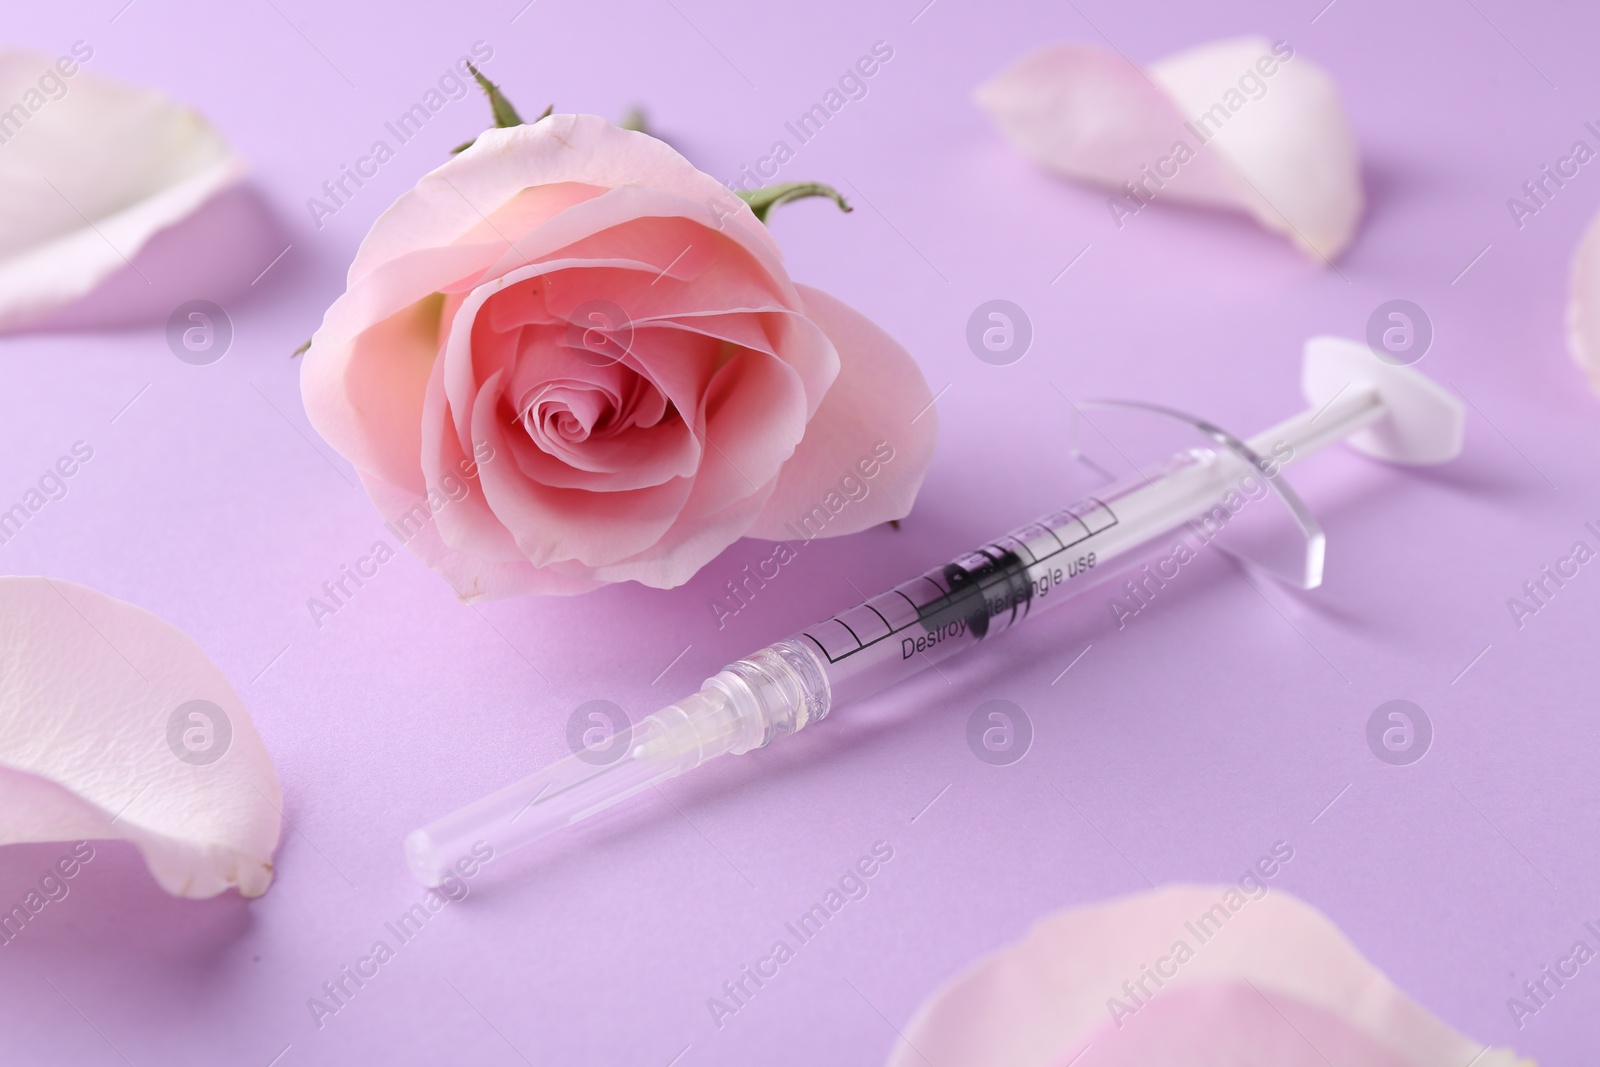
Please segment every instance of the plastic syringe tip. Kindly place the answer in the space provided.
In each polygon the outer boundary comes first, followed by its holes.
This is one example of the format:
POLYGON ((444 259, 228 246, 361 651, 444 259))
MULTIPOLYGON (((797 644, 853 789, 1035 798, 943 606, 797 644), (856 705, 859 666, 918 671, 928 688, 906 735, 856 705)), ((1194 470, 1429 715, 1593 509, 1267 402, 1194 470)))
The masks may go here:
POLYGON ((668 707, 619 732, 603 751, 587 749, 565 758, 520 781, 407 835, 404 848, 409 868, 424 885, 436 886, 467 864, 509 852, 726 752, 746 750, 754 738, 727 690, 714 686, 709 687, 668 707))

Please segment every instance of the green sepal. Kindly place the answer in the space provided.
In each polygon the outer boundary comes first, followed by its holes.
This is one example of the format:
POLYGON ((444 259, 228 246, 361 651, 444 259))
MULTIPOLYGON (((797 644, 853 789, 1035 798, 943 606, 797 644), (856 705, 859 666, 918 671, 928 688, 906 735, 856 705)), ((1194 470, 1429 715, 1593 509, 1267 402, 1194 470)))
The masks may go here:
POLYGON ((624 114, 617 124, 622 129, 644 133, 652 136, 646 112, 638 106, 633 106, 624 114))
POLYGON ((498 86, 487 79, 476 67, 469 63, 468 70, 486 94, 491 105, 492 114, 496 128, 505 128, 525 124, 514 106, 502 92, 498 86))
POLYGON ((853 210, 842 195, 834 187, 818 182, 791 182, 771 185, 750 191, 736 190, 737 195, 750 207, 759 221, 766 223, 769 213, 779 205, 795 200, 812 197, 825 197, 834 201, 841 210, 848 213, 853 210))
MULTIPOLYGON (((489 100, 495 128, 507 128, 526 124, 517 110, 496 84, 487 79, 476 67, 468 63, 468 69, 489 100)), ((476 137, 452 149, 450 154, 458 154, 475 143, 476 137)), ((554 113, 552 104, 534 121, 538 121, 554 113)))

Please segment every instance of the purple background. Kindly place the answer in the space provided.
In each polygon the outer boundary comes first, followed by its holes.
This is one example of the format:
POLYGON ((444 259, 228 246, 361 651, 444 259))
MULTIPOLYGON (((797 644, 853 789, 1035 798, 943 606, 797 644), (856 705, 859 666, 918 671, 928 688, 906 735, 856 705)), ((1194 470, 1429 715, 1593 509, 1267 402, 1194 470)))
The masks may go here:
MULTIPOLYGON (((96 456, 0 555, 0 570, 68 577, 144 606, 195 636, 244 694, 283 779, 287 817, 274 886, 262 899, 175 900, 155 887, 132 848, 111 844, 0 958, 0 1045, 8 1062, 301 1065, 367 1062, 880 1064, 915 1007, 943 980, 1053 910, 1177 880, 1232 880, 1281 839, 1296 855, 1272 884, 1318 905, 1398 984, 1459 1029, 1559 1064, 1596 1048, 1600 974, 1591 964, 1518 1032, 1505 1001, 1600 919, 1594 670, 1600 571, 1589 566, 1519 632, 1505 601, 1600 519, 1600 406, 1565 351, 1568 259, 1600 199, 1600 165, 1591 164, 1519 232, 1505 202, 1600 118, 1594 15, 1575 2, 1251 3, 899 4, 537 1, 354 7, 294 0, 223 6, 174 0, 99 1, 13 10, 7 36, 50 55, 88 39, 94 71, 154 85, 201 108, 249 161, 277 233, 236 250, 246 280, 290 250, 243 294, 193 290, 226 304, 237 338, 220 363, 195 368, 173 358, 159 326, 0 340, 0 501, 9 504, 79 438, 96 456), (719 178, 752 161, 879 39, 895 56, 782 174, 837 183, 857 204, 850 216, 818 200, 782 209, 773 222, 792 271, 873 316, 917 356, 940 399, 941 440, 922 497, 905 525, 811 547, 720 632, 707 601, 767 544, 739 542, 685 587, 460 607, 444 582, 404 553, 319 630, 305 602, 385 533, 349 468, 306 423, 290 351, 315 329, 371 219, 486 120, 481 100, 452 103, 320 231, 304 204, 479 39, 495 49, 485 68, 529 114, 545 106, 614 115, 643 102, 661 134, 719 178), (1297 409, 1299 346, 1313 332, 1361 336, 1375 306, 1400 296, 1427 309, 1437 337, 1421 368, 1470 399, 1467 452, 1450 468, 1405 473, 1337 449, 1294 475, 1330 535, 1326 586, 1310 595, 1250 583, 1212 552, 1121 633, 1097 596, 768 751, 721 762, 552 849, 498 860, 319 1031, 306 1002, 421 895, 401 862, 403 834, 563 753, 567 713, 592 698, 647 714, 738 655, 1089 490, 1095 480, 1070 460, 1067 396, 1124 395, 1177 404, 1249 433, 1297 409), (1357 241, 1331 272, 1242 219, 1160 205, 1115 228, 1101 195, 1042 174, 1004 143, 970 101, 973 86, 1042 41, 1108 42, 1138 62, 1247 32, 1285 39, 1338 80, 1363 152, 1369 208, 1357 241), (872 885, 719 1031, 705 1004, 879 839, 895 851, 872 885), (1037 334, 1025 359, 1001 368, 974 359, 963 336, 972 309, 997 296, 1026 308, 1037 334), (999 769, 976 760, 964 740, 969 713, 996 697, 1022 705, 1038 734, 1024 760, 999 769), (1368 714, 1397 696, 1423 706, 1437 734, 1422 762, 1393 768, 1366 747, 1368 714)), ((0 851, 0 902, 16 901, 66 845, 0 851)))

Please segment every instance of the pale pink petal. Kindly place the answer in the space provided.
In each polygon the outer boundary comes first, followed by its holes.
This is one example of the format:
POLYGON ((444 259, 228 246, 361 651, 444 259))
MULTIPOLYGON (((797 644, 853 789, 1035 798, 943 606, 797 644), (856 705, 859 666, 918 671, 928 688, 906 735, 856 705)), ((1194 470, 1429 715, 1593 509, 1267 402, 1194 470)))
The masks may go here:
POLYGON ((0 213, 0 329, 10 329, 36 320, 76 300, 125 267, 153 236, 188 217, 218 192, 241 179, 245 169, 214 129, 196 114, 154 90, 131 87, 102 78, 71 57, 72 75, 63 77, 59 59, 24 52, 0 51, 0 213), (41 91, 42 78, 48 82, 55 99, 41 91))
MULTIPOLYGON (((498 327, 497 315, 485 315, 500 294, 516 289, 517 305, 527 309, 532 299, 525 287, 529 282, 543 282, 539 296, 549 310, 551 322, 575 322, 577 308, 590 299, 601 299, 621 307, 631 329, 670 324, 696 331, 696 307, 714 307, 722 314, 730 305, 710 302, 730 299, 733 310, 774 314, 760 351, 773 349, 771 330, 792 341, 785 353, 809 396, 821 394, 836 373, 837 358, 831 347, 815 328, 775 320, 792 316, 795 309, 762 299, 759 293, 741 291, 730 294, 709 277, 689 295, 669 280, 653 291, 648 276, 615 262, 561 259, 526 266, 483 283, 466 295, 455 314, 441 354, 446 365, 444 383, 451 414, 464 448, 470 445, 470 414, 479 383, 491 373, 510 370, 510 353, 504 346, 477 347, 483 330, 498 327)), ((694 411, 709 369, 690 362, 645 366, 637 357, 626 362, 652 377, 685 411, 694 411)), ((324 428, 308 400, 314 425, 325 434, 340 432, 337 424, 324 428)), ((328 385, 325 373, 308 387, 321 390, 328 385)), ((302 391, 307 390, 310 363, 302 374, 302 391)), ((307 356, 318 355, 319 339, 307 356)))
POLYGON ((600 491, 619 491, 660 484, 671 478, 692 478, 699 466, 702 450, 694 433, 680 418, 666 418, 667 400, 651 382, 622 365, 595 367, 570 354, 570 374, 543 374, 535 379, 531 358, 521 361, 510 391, 528 437, 512 437, 516 462, 525 475, 545 485, 600 491))
MULTIPOLYGON (((1144 166, 1152 167, 1180 141, 1197 142, 1171 98, 1142 69, 1113 52, 1093 46, 1064 44, 1045 47, 1024 57, 978 88, 975 96, 1001 130, 1030 158, 1069 177, 1121 191, 1124 182, 1142 180, 1144 166)), ((1171 197, 1221 207, 1237 207, 1243 194, 1242 180, 1214 153, 1198 153, 1169 185, 1171 197)))
MULTIPOLYGON (((525 477, 513 463, 493 462, 479 466, 479 479, 487 505, 510 532, 522 554, 537 567, 559 561, 576 560, 589 565, 610 564, 629 557, 660 541, 674 525, 695 484, 692 479, 677 479, 625 493, 599 493, 541 485, 525 477)), ((504 381, 498 371, 484 382, 472 412, 474 440, 488 444, 498 457, 512 454, 506 423, 497 416, 504 381)), ((508 433, 522 433, 519 426, 508 433)))
POLYGON ((1142 1067, 1176 1061, 1201 1067, 1462 1067, 1507 1067, 1522 1062, 1508 1049, 1488 1049, 1449 1028, 1395 987, 1317 910, 1256 878, 1251 885, 1174 886, 1052 915, 1035 926, 1019 943, 1001 949, 943 987, 919 1009, 889 1059, 891 1067, 921 1067, 929 1055, 941 1067, 1142 1067))
POLYGON ((1209 143, 1247 183, 1249 195, 1244 205, 1264 227, 1283 234, 1320 259, 1332 259, 1345 249, 1354 233, 1364 206, 1357 144, 1334 81, 1325 71, 1297 53, 1285 61, 1280 54, 1289 47, 1279 42, 1279 55, 1265 38, 1247 38, 1210 44, 1165 59, 1150 66, 1151 77, 1169 93, 1191 124, 1211 137, 1209 143), (1244 102, 1224 120, 1213 108, 1236 102, 1235 92, 1244 102), (1274 74, 1264 77, 1257 65, 1273 59, 1274 74), (1248 77, 1248 89, 1241 88, 1241 79, 1248 77), (1257 83, 1265 87, 1255 96, 1257 83))
POLYGON ((504 247, 504 242, 447 246, 442 248, 419 249, 386 262, 350 286, 326 312, 307 355, 317 354, 321 348, 343 345, 377 321, 381 321, 432 295, 471 289, 504 247))
POLYGON ((1596 216, 1580 243, 1572 262, 1568 316, 1568 337, 1571 354, 1587 375, 1593 388, 1600 393, 1600 216, 1596 216))
POLYGON ((428 565, 444 576, 461 600, 470 603, 523 595, 576 595, 610 583, 633 580, 655 588, 673 588, 689 580, 747 529, 773 490, 771 484, 717 512, 670 526, 659 541, 629 558, 594 567, 575 560, 555 561, 545 566, 534 566, 513 546, 508 554, 495 555, 480 547, 494 538, 510 536, 491 511, 472 511, 473 502, 481 499, 476 487, 463 500, 444 503, 434 513, 425 499, 363 474, 364 485, 381 513, 388 517, 391 530, 428 565), (465 536, 462 548, 441 536, 448 520, 454 523, 450 538, 465 536))
POLYGON ((1088 1042, 1079 1067, 1142 1067, 1176 1060, 1190 1067, 1416 1067, 1416 1061, 1376 1041, 1331 1012, 1284 995, 1271 995, 1246 983, 1184 986, 1149 1002, 1134 1015, 1121 1018, 1121 1026, 1107 1021, 1088 1042))
POLYGON ((416 249, 452 245, 481 226, 484 219, 531 187, 572 183, 608 189, 629 185, 650 187, 696 203, 707 226, 738 233, 740 239, 765 248, 774 261, 780 256, 772 237, 738 197, 663 142, 646 134, 621 129, 594 115, 557 114, 531 124, 483 132, 469 148, 422 179, 415 188, 405 193, 380 217, 362 245, 348 275, 353 284, 377 266, 416 249))
MULTIPOLYGON (((516 243, 509 235, 524 235, 573 206, 606 193, 607 188, 578 182, 567 181, 524 188, 499 206, 482 215, 477 223, 455 240, 455 244, 498 244, 503 247, 516 243)), ((396 218, 389 225, 401 225, 400 219, 396 218)))
POLYGON ((772 290, 791 303, 794 295, 771 243, 727 222, 719 229, 702 203, 674 191, 631 183, 577 203, 532 229, 502 243, 502 255, 485 274, 495 277, 544 258, 631 259, 653 264, 652 278, 661 273, 691 279, 711 258, 712 249, 720 245, 738 248, 757 268, 744 272, 752 277, 762 276, 772 290))
MULTIPOLYGON (((780 306, 793 306, 796 299, 770 235, 736 196, 655 139, 614 128, 591 116, 559 115, 532 125, 487 131, 472 148, 436 169, 380 216, 365 239, 349 272, 349 288, 330 308, 308 354, 344 342, 372 322, 385 319, 431 293, 475 285, 534 263, 644 216, 674 216, 688 224, 687 248, 699 238, 739 248, 757 267, 745 274, 763 277, 780 306), (665 184, 654 185, 633 174, 622 188, 601 192, 574 179, 564 148, 548 159, 551 147, 562 143, 562 131, 594 152, 611 153, 595 177, 625 175, 630 159, 646 160, 648 173, 661 173, 665 184), (506 171, 506 166, 549 166, 553 158, 562 161, 559 195, 539 196, 519 186, 539 179, 534 170, 506 171), (536 222, 531 231, 512 228, 536 222), (667 166, 662 153, 678 162, 667 166)), ((684 247, 674 247, 661 256, 657 271, 667 270, 684 247)), ((619 241, 615 246, 632 253, 632 241, 619 241)))
POLYGON ((235 887, 248 897, 264 893, 272 878, 271 856, 279 837, 282 794, 273 766, 246 708, 226 678, 187 635, 143 610, 72 582, 40 577, 0 577, 0 844, 81 839, 127 839, 140 849, 153 876, 168 893, 205 898, 235 887))
POLYGON ((856 532, 908 514, 931 461, 937 433, 937 413, 930 390, 916 362, 903 347, 868 318, 823 291, 801 285, 800 289, 808 319, 822 330, 838 351, 840 372, 805 430, 804 438, 779 475, 776 489, 749 533, 756 537, 787 541, 797 536, 793 527, 819 507, 830 511, 825 536, 856 532), (840 485, 846 477, 865 489, 865 495, 850 499, 862 490, 840 485), (842 497, 850 501, 846 507, 833 506, 842 497))
POLYGON ((1116 191, 1108 207, 1121 225, 1141 201, 1182 201, 1241 210, 1325 262, 1338 255, 1350 242, 1363 209, 1358 149, 1335 85, 1327 73, 1283 43, 1252 37, 1209 43, 1142 68, 1103 50, 1073 45, 1051 46, 1023 59, 979 89, 977 99, 1025 153, 1056 170, 1116 191), (1129 182, 1138 200, 1126 197, 1129 182))
POLYGON ((692 520, 707 512, 718 511, 734 499, 743 499, 773 483, 787 465, 808 429, 806 418, 807 397, 791 365, 759 353, 734 351, 716 371, 702 397, 695 420, 706 445, 705 457, 696 479, 696 497, 685 510, 684 518, 692 520))
POLYGON ((435 515, 423 498, 363 473, 363 484, 375 505, 405 546, 444 578, 463 602, 470 603, 523 595, 575 595, 601 587, 605 581, 534 566, 519 554, 502 525, 485 509, 476 513, 470 511, 473 501, 482 501, 476 486, 464 501, 445 503, 435 515), (460 525, 471 522, 474 514, 486 537, 495 535, 506 540, 510 550, 497 556, 449 545, 440 534, 445 518, 455 517, 460 525))
MULTIPOLYGON (((736 499, 716 512, 704 513, 694 498, 685 507, 685 513, 695 515, 694 520, 678 522, 661 541, 628 559, 594 568, 587 572, 606 582, 634 581, 656 588, 674 588, 686 582, 745 532, 763 509, 776 483, 769 483, 750 495, 736 499)), ((569 565, 557 565, 557 570, 568 571, 569 565)), ((701 492, 697 481, 696 494, 701 492)))
MULTIPOLYGON (((672 551, 678 544, 701 545, 705 538, 688 527, 709 515, 731 516, 733 502, 761 492, 763 500, 806 430, 808 393, 794 364, 808 368, 818 392, 826 388, 839 360, 831 343, 814 324, 786 310, 775 316, 771 329, 782 332, 791 363, 760 352, 729 353, 717 368, 717 345, 700 333, 656 330, 654 315, 667 313, 654 302, 670 296, 673 283, 663 283, 660 297, 639 292, 633 299, 650 317, 633 332, 636 351, 625 359, 630 368, 657 383, 706 443, 697 477, 641 486, 631 494, 596 493, 533 481, 523 475, 530 460, 486 465, 480 473, 485 505, 510 531, 520 551, 538 568, 567 561, 615 567, 628 563, 645 584, 658 585, 657 568, 681 571, 672 551)), ((502 294, 558 264, 523 267, 474 289, 461 304, 440 359, 443 391, 459 440, 450 448, 433 454, 438 471, 448 470, 471 447, 486 443, 500 456, 516 460, 527 446, 520 424, 510 437, 501 416, 502 391, 511 383, 513 353, 495 333, 494 317, 483 313, 502 294)), ((604 265, 571 270, 573 283, 551 283, 545 291, 567 317, 585 278, 620 273, 604 265)), ((441 533, 446 542, 468 550, 458 523, 476 511, 453 509, 441 533)), ((443 444, 433 436, 441 400, 431 389, 427 398, 424 437, 430 449, 443 444)), ((626 276, 596 290, 627 300, 626 276)))
MULTIPOLYGON (((423 436, 421 471, 424 488, 420 490, 405 482, 388 482, 363 474, 366 483, 380 509, 394 525, 397 508, 415 516, 438 512, 428 534, 439 539, 450 551, 481 558, 485 564, 514 564, 527 562, 511 533, 492 511, 483 492, 482 465, 515 462, 505 449, 503 436, 499 447, 487 440, 473 442, 468 409, 466 427, 459 435, 451 418, 445 384, 446 360, 437 358, 426 390, 422 420, 423 436), (469 476, 464 479, 466 494, 447 508, 431 508, 422 498, 430 487, 443 487, 446 475, 469 476), (384 495, 380 498, 376 486, 384 486, 384 495)), ((467 574, 471 570, 458 566, 446 576, 467 574)), ((420 542, 412 546, 422 553, 428 542, 420 542)), ((461 587, 454 577, 451 584, 461 587)), ((436 551, 433 558, 444 558, 436 551)))
POLYGON ((306 353, 301 368, 302 395, 309 420, 322 436, 360 470, 421 492, 423 481, 418 464, 423 433, 422 415, 425 393, 436 359, 443 298, 431 297, 402 308, 347 342, 316 346, 306 353))

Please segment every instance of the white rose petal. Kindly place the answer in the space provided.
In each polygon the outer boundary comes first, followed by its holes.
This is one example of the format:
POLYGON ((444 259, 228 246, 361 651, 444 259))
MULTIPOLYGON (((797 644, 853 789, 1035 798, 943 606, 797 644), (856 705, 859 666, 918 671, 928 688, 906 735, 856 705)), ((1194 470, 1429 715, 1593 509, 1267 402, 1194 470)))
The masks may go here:
POLYGON ((1244 211, 1268 229, 1285 235, 1321 261, 1332 260, 1350 243, 1364 206, 1358 154, 1352 130, 1331 77, 1285 44, 1252 37, 1207 44, 1141 68, 1108 51, 1080 45, 1052 45, 1023 58, 978 89, 977 99, 1003 131, 1031 158, 1066 175, 1115 190, 1107 208, 1120 224, 1151 202, 1179 201, 1244 211))
POLYGON ((26 325, 79 299, 129 263, 154 235, 186 219, 217 193, 241 179, 245 169, 215 130, 196 114, 154 90, 127 86, 99 77, 70 55, 57 59, 19 51, 0 51, 0 331, 26 325))
POLYGON ((1583 237, 1573 259, 1568 320, 1569 347, 1574 359, 1586 373, 1593 388, 1600 393, 1600 216, 1596 217, 1583 237))
POLYGON ((139 608, 71 582, 40 577, 0 577, 0 844, 122 838, 139 847, 153 876, 170 894, 206 898, 236 886, 245 897, 264 893, 272 878, 271 856, 280 832, 281 789, 271 761, 246 709, 222 673, 186 634, 139 608))
POLYGON ((1019 943, 1002 948, 947 984, 917 1011, 890 1059, 890 1067, 1023 1067, 1129 1067, 1180 1062, 1189 1067, 1236 1067, 1241 1064, 1307 1067, 1359 1063, 1366 1067, 1533 1067, 1510 1050, 1486 1048, 1450 1029, 1394 986, 1316 909, 1255 879, 1252 885, 1178 885, 1054 914, 1039 922, 1019 943))

